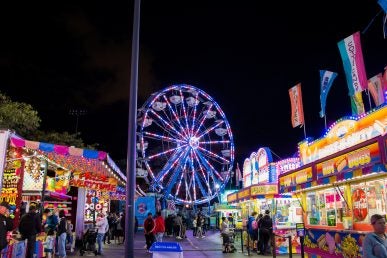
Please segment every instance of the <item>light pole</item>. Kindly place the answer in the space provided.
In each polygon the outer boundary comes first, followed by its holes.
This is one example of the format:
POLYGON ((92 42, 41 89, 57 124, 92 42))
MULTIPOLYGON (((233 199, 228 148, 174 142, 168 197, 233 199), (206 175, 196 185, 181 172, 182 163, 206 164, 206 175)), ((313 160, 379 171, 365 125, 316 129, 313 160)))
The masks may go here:
POLYGON ((137 118, 137 102, 138 80, 138 70, 139 48, 140 15, 140 0, 134 0, 134 12, 133 23, 132 42, 131 65, 131 77, 130 86, 129 107, 128 132, 127 163, 126 176, 127 178, 126 187, 125 224, 125 258, 134 257, 134 200, 136 180, 136 140, 137 118))
POLYGON ((76 123, 75 132, 77 135, 78 131, 78 128, 79 116, 82 116, 87 114, 87 110, 76 109, 72 109, 69 111, 69 115, 70 115, 76 116, 76 123))

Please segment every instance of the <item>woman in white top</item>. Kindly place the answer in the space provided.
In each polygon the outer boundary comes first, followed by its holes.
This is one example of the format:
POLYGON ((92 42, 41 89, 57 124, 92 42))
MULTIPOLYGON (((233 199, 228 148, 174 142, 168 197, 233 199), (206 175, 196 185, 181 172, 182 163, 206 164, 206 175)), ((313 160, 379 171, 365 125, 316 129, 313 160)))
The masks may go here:
POLYGON ((221 232, 221 234, 223 238, 223 242, 224 252, 227 250, 227 246, 228 246, 230 242, 229 233, 229 226, 228 221, 226 217, 222 217, 221 232))

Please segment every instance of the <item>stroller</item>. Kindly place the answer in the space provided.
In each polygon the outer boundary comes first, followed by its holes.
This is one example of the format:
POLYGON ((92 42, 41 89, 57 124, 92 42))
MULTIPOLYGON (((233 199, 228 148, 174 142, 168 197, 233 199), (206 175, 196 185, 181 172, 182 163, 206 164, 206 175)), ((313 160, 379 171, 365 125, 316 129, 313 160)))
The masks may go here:
POLYGON ((98 230, 91 228, 89 228, 83 236, 82 239, 82 245, 80 249, 80 256, 84 256, 82 255, 86 252, 93 252, 97 257, 98 251, 96 247, 96 240, 98 232, 98 230))
POLYGON ((228 235, 223 237, 223 244, 224 248, 223 253, 234 253, 236 250, 235 245, 234 247, 235 233, 233 228, 230 228, 230 233, 229 231, 228 235))

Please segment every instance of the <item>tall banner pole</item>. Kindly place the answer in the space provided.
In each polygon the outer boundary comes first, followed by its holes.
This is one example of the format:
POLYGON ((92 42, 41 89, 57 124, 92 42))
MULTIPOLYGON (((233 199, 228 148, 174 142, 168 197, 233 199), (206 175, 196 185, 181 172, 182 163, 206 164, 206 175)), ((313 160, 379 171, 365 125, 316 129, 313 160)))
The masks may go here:
POLYGON ((127 179, 126 186, 125 225, 125 257, 127 258, 134 257, 134 202, 136 179, 136 139, 137 117, 137 102, 138 80, 138 71, 139 49, 140 14, 140 0, 134 0, 134 12, 133 23, 132 42, 131 65, 131 77, 130 86, 129 107, 128 132, 127 161, 126 175, 127 179))
POLYGON ((326 118, 326 114, 325 112, 324 118, 325 128, 325 132, 327 129, 327 123, 326 118))

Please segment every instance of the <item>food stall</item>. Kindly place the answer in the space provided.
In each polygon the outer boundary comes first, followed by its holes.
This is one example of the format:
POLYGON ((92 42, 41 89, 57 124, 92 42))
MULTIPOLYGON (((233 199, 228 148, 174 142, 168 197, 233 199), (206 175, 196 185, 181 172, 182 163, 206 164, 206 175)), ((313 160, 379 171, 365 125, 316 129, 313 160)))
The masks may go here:
MULTIPOLYGON (((273 230, 276 235, 283 236, 292 236, 292 241, 293 253, 300 252, 300 244, 296 234, 296 223, 302 222, 302 209, 299 199, 290 194, 279 195, 277 180, 277 175, 287 172, 300 166, 300 162, 299 158, 289 158, 275 162, 273 161, 270 149, 266 148, 260 148, 257 152, 253 152, 248 159, 245 160, 243 167, 243 184, 244 188, 236 193, 227 196, 228 203, 235 205, 241 208, 241 213, 246 223, 247 219, 253 211, 264 214, 265 210, 269 210, 273 221, 273 230)), ((288 241, 283 241, 283 237, 275 237, 277 254, 289 253, 288 241)))
POLYGON ((300 156, 303 166, 279 176, 279 187, 281 193, 292 193, 300 197, 304 212, 304 220, 307 233, 305 237, 305 251, 309 257, 362 257, 362 242, 366 233, 371 232, 370 217, 374 214, 386 214, 386 188, 387 184, 386 149, 387 106, 382 106, 367 113, 366 115, 341 119, 332 125, 324 136, 315 141, 305 140, 299 144, 300 156))
MULTIPOLYGON (((28 212, 29 202, 36 202, 40 208, 49 208, 55 211, 65 209, 66 216, 72 220, 79 237, 83 235, 85 226, 84 222, 86 198, 86 190, 93 190, 97 198, 103 196, 106 203, 110 195, 120 198, 121 193, 115 193, 117 186, 125 184, 126 178, 112 160, 107 153, 103 152, 25 140, 17 135, 9 132, 4 140, 8 144, 0 145, 4 148, 5 158, 0 166, 5 166, 1 179, 2 184, 0 200, 8 201, 11 205, 12 215, 15 219, 15 229, 18 225, 19 212, 28 212), (70 194, 69 189, 75 189, 70 194), (21 205, 23 199, 25 205, 21 205)), ((24 241, 13 238, 7 251, 13 252, 17 250, 22 251, 24 241)), ((37 257, 43 257, 42 241, 45 237, 44 232, 37 237, 36 248, 37 257)), ((103 205, 102 212, 106 212, 109 205, 103 205)), ((0 141, 2 141, 2 135, 0 131, 0 141)))

